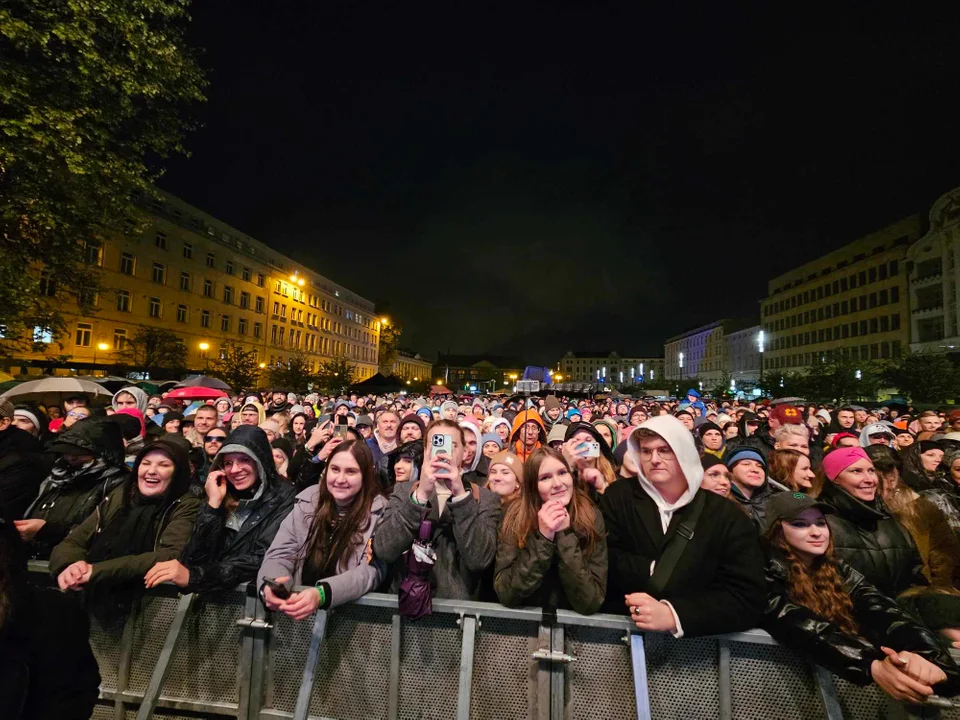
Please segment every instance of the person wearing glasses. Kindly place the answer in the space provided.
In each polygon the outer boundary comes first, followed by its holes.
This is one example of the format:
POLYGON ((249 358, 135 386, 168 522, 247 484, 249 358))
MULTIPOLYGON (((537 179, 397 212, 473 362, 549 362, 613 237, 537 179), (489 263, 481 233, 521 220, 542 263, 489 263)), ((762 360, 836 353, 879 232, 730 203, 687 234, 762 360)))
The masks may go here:
POLYGON ((198 469, 199 480, 201 484, 205 483, 210 468, 217 454, 224 444, 227 434, 223 428, 215 427, 205 433, 202 437, 202 443, 204 462, 198 469))

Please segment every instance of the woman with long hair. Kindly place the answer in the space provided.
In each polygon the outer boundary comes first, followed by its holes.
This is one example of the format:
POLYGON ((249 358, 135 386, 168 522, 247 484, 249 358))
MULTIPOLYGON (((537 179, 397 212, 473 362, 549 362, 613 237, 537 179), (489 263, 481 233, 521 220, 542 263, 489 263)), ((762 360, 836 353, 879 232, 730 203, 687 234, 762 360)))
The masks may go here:
POLYGON ((796 450, 790 449, 779 449, 771 451, 768 462, 768 470, 770 477, 791 489, 814 497, 818 495, 823 479, 817 477, 813 470, 808 456, 796 450))
POLYGON ((155 563, 177 558, 190 537, 202 501, 189 492, 191 477, 187 442, 172 436, 164 436, 140 451, 134 463, 133 475, 103 500, 93 513, 71 531, 65 539, 53 549, 50 560, 50 572, 62 590, 79 590, 90 587, 142 586, 144 576, 155 563))
POLYGON ((767 505, 766 524, 768 602, 763 627, 780 643, 830 671, 861 686, 873 682, 894 700, 919 704, 932 694, 956 694, 960 671, 931 631, 919 623, 864 579, 861 574, 835 557, 830 527, 824 518, 833 508, 801 493, 784 492, 774 496, 767 505))
POLYGON ((496 560, 494 586, 500 601, 507 606, 535 604, 545 608, 570 608, 583 614, 595 613, 600 608, 605 596, 607 575, 607 556, 605 530, 601 514, 589 498, 582 481, 577 481, 562 454, 551 448, 540 448, 532 453, 523 466, 523 485, 520 497, 508 505, 501 528, 496 560))
POLYGON ((262 600, 268 609, 284 613, 295 620, 304 619, 319 609, 330 608, 355 600, 376 588, 384 577, 384 565, 373 558, 369 550, 374 528, 386 507, 369 447, 360 440, 348 440, 336 446, 330 456, 319 484, 309 487, 298 495, 292 512, 285 519, 265 556, 258 574, 262 600), (284 598, 278 597, 267 581, 282 585, 289 591, 298 586, 311 586, 284 598))

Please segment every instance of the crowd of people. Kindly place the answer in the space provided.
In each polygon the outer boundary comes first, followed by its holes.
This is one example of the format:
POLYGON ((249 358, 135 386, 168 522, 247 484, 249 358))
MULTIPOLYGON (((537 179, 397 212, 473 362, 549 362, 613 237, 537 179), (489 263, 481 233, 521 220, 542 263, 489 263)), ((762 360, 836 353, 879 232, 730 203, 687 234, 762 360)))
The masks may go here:
MULTIPOLYGON (((778 641, 847 680, 875 684, 894 700, 912 703, 960 692, 960 671, 948 651, 960 645, 960 411, 905 413, 895 408, 705 400, 693 389, 681 400, 545 397, 304 396, 278 389, 183 406, 131 385, 116 392, 109 407, 92 407, 82 394, 50 407, 0 401, 0 659, 27 643, 52 641, 29 629, 41 604, 24 580, 27 558, 46 559, 61 594, 46 601, 52 608, 81 596, 89 609, 116 610, 145 588, 169 582, 188 592, 211 594, 253 581, 266 608, 298 620, 377 590, 398 593, 401 614, 413 619, 429 613, 433 597, 628 615, 638 629, 694 638, 763 627, 778 641)), ((48 690, 23 702, 54 702, 48 690)))

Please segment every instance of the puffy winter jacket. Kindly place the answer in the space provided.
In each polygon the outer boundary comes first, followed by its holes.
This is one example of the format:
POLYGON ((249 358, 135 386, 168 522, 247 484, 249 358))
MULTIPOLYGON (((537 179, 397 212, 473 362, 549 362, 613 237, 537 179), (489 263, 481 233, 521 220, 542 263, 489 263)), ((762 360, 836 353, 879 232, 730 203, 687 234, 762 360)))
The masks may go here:
POLYGON ((793 602, 787 594, 787 563, 779 552, 770 548, 766 569, 767 585, 767 604, 762 626, 780 643, 796 651, 805 658, 850 681, 862 685, 872 682, 870 667, 874 660, 883 660, 885 656, 879 647, 886 646, 901 651, 914 652, 939 666, 948 676, 947 681, 934 687, 938 695, 953 695, 960 689, 960 671, 934 633, 916 621, 899 607, 896 602, 868 582, 861 573, 842 561, 837 563, 837 569, 853 604, 853 614, 859 630, 859 636, 851 635, 808 608, 793 602))
POLYGON ((879 497, 869 505, 853 497, 833 482, 826 482, 818 500, 834 507, 835 513, 826 515, 838 558, 852 566, 882 593, 895 597, 912 586, 923 586, 928 584, 923 572, 922 560, 911 536, 889 513, 879 497))
POLYGON ((206 501, 197 516, 193 533, 181 557, 181 562, 189 569, 190 577, 188 588, 190 592, 209 592, 231 588, 240 583, 253 581, 266 553, 294 502, 296 490, 277 476, 270 446, 264 431, 257 427, 241 425, 230 434, 214 462, 213 469, 217 469, 221 456, 230 453, 243 453, 254 459, 258 467, 260 486, 255 497, 233 511, 244 516, 238 530, 228 527, 229 516, 225 502, 215 509, 206 501))
POLYGON ((731 484, 731 496, 752 520, 759 531, 763 531, 765 527, 765 511, 768 500, 779 491, 768 479, 762 486, 756 489, 748 499, 735 484, 731 484))

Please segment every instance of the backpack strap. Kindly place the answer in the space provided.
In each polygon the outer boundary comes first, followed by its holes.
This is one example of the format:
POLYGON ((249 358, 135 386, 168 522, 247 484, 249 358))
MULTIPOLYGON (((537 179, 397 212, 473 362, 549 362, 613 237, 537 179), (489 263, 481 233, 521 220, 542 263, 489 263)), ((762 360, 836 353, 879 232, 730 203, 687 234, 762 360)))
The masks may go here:
POLYGON ((678 525, 675 532, 668 541, 661 555, 647 584, 646 592, 652 596, 658 599, 669 580, 685 548, 694 535, 696 525, 705 503, 705 492, 699 489, 690 505, 689 511, 678 525))

